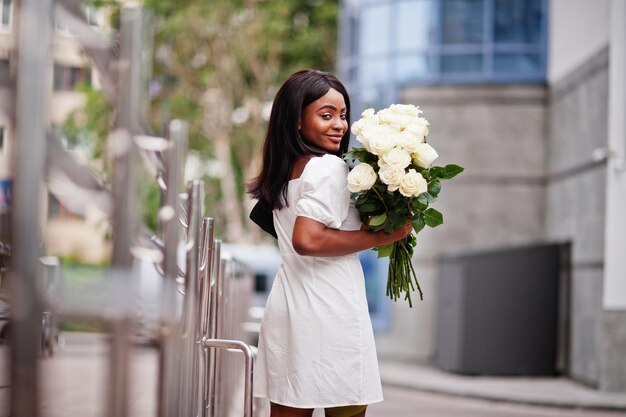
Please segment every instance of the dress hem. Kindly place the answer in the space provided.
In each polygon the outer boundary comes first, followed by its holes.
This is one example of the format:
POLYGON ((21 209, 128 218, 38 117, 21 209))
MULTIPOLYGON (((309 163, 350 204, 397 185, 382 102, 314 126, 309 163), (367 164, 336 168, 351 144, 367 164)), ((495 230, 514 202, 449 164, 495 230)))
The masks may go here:
POLYGON ((333 404, 317 405, 301 405, 289 404, 282 402, 273 400, 265 395, 254 395, 255 398, 265 398, 269 401, 273 403, 289 407, 295 408, 310 409, 325 408, 344 407, 348 406, 369 405, 381 402, 385 399, 383 397, 379 397, 376 399, 370 400, 366 400, 362 402, 357 402, 333 404))

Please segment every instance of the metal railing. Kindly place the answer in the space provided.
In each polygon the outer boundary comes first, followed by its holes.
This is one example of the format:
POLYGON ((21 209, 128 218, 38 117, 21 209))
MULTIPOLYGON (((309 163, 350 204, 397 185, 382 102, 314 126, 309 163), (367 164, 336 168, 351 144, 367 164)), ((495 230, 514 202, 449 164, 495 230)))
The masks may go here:
POLYGON ((42 317, 51 322, 59 318, 104 323, 110 335, 110 346, 108 358, 107 416, 126 417, 129 413, 129 369, 133 328, 136 317, 136 277, 133 266, 138 260, 153 262, 162 276, 158 345, 159 352, 158 415, 162 417, 223 417, 237 412, 252 417, 252 385, 254 356, 241 326, 247 319, 247 308, 253 289, 253 274, 242 264, 221 254, 221 241, 214 239, 214 220, 204 216, 204 183, 194 180, 185 191, 182 187, 188 130, 186 122, 175 120, 170 123, 167 139, 155 137, 144 127, 142 111, 144 92, 146 43, 151 31, 143 9, 133 3, 122 7, 119 30, 112 38, 89 27, 77 0, 56 0, 56 6, 98 70, 105 95, 115 107, 115 128, 108 139, 113 165, 113 181, 111 190, 98 182, 88 169, 77 162, 63 147, 53 131, 46 131, 46 77, 50 70, 49 44, 53 0, 21 0, 19 11, 20 22, 16 120, 17 132, 16 174, 12 223, 11 281, 15 284, 9 297, 15 308, 11 318, 15 328, 12 343, 12 390, 11 415, 17 417, 39 417, 39 355, 42 317), (42 280, 58 275, 58 264, 37 270, 41 245, 38 227, 41 207, 39 185, 54 169, 63 172, 85 199, 92 198, 109 217, 113 227, 112 265, 102 286, 88 294, 65 288, 65 292, 41 291, 42 280), (155 234, 139 222, 139 157, 164 193, 158 214, 160 230, 155 234), (185 248, 185 266, 179 266, 177 259, 180 246, 185 248), (232 355, 233 350, 244 355, 232 355))

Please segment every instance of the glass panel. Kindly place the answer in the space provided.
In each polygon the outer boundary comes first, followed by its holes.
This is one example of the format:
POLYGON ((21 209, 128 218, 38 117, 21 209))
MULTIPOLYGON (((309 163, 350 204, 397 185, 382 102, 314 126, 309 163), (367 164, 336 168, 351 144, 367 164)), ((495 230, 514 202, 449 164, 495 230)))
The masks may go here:
POLYGON ((0 84, 1 86, 5 86, 10 85, 11 81, 10 72, 10 68, 9 61, 7 60, 0 60, 0 84))
POLYGON ((515 43, 536 44, 540 43, 542 22, 545 17, 543 14, 541 0, 495 0, 494 23, 494 41, 497 43, 515 43))
POLYGON ((483 64, 483 56, 479 54, 464 54, 462 55, 445 55, 441 57, 441 72, 445 74, 463 73, 478 73, 482 72, 483 64))
POLYGON ((389 68, 387 59, 381 60, 374 59, 362 60, 359 69, 359 82, 364 85, 367 84, 374 84, 387 83, 389 78, 389 68))
MULTIPOLYGON (((386 86, 367 86, 362 88, 360 92, 361 96, 361 105, 362 109, 371 108, 380 109, 390 104, 386 100, 386 86)), ((358 115, 360 116, 360 112, 358 115)))
POLYGON ((434 16, 435 6, 433 1, 412 1, 398 3, 396 13, 397 18, 396 25, 397 30, 396 47, 400 50, 406 50, 427 49, 431 41, 431 35, 433 31, 434 16))
POLYGON ((430 57, 423 55, 408 55, 404 56, 399 56, 394 59, 393 66, 397 82, 404 82, 414 80, 420 77, 426 76, 431 73, 430 57))
POLYGON ((442 44, 474 44, 483 42, 484 8, 484 0, 442 0, 442 44))
POLYGON ((63 89, 65 83, 64 82, 64 73, 65 67, 59 66, 61 65, 54 65, 53 74, 53 89, 55 90, 59 90, 63 89))
POLYGON ((360 34, 360 51, 363 56, 368 56, 386 53, 389 47, 389 27, 390 13, 389 4, 383 4, 363 8, 361 19, 360 34))
POLYGON ((2 3, 2 18, 1 23, 2 27, 8 27, 10 26, 11 10, 11 0, 3 0, 2 3))
POLYGON ((350 17, 349 22, 349 56, 354 56, 358 54, 358 48, 359 40, 357 27, 358 29, 357 21, 354 17, 350 17))
POLYGON ((539 73, 541 70, 541 58, 540 54, 524 54, 502 53, 494 54, 493 64, 494 62, 494 72, 499 73, 503 73, 526 74, 530 75, 539 73))

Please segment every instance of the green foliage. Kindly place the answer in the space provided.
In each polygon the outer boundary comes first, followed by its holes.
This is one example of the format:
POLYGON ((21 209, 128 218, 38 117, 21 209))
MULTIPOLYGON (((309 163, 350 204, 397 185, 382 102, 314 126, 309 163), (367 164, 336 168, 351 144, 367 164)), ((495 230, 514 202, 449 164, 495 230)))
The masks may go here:
POLYGON ((428 208, 430 209, 425 210, 423 214, 425 223, 430 227, 435 227, 443 223, 443 216, 440 212, 433 208, 428 208))
MULTIPOLYGON (((370 189, 353 194, 355 205, 360 214, 361 220, 374 232, 383 230, 389 233, 410 221, 414 232, 406 238, 389 245, 383 245, 374 248, 379 257, 389 257, 389 266, 387 286, 387 295, 396 301, 403 293, 405 298, 412 307, 411 292, 417 289, 421 300, 424 297, 411 261, 412 255, 417 242, 416 237, 426 226, 433 228, 443 224, 443 215, 437 210, 428 206, 436 201, 442 187, 441 181, 451 179, 463 171, 462 167, 453 164, 442 167, 421 168, 414 165, 409 166, 421 174, 427 182, 427 191, 416 197, 405 197, 399 192, 389 192, 386 185, 378 177, 376 182, 370 189)), ((377 157, 363 148, 354 148, 344 156, 346 160, 358 160, 376 167, 377 157)))
POLYGON ((425 226, 426 224, 425 220, 424 215, 423 213, 416 213, 413 218, 412 225, 415 232, 415 233, 419 233, 425 226))
POLYGON ((357 160, 361 162, 371 164, 376 169, 376 163, 378 159, 377 157, 369 152, 364 148, 352 148, 351 150, 344 154, 344 160, 349 161, 353 161, 357 160))
POLYGON ((141 210, 142 208, 142 219, 144 224, 149 228, 155 232, 159 228, 157 215, 161 202, 161 191, 157 184, 149 178, 143 178, 142 184, 140 188, 142 199, 141 210))
POLYGON ((378 258, 388 257, 392 254, 394 247, 393 243, 388 245, 384 245, 378 246, 372 249, 378 254, 378 258))
MULTIPOLYGON (((155 134, 165 135, 165 128, 171 119, 180 118, 189 122, 189 148, 206 158, 216 158, 215 144, 220 133, 230 144, 230 158, 220 162, 230 165, 235 179, 239 203, 245 200, 245 181, 257 171, 253 162, 260 152, 266 126, 261 114, 262 103, 272 100, 277 87, 295 70, 309 68, 332 71, 335 63, 339 3, 334 0, 293 0, 277 1, 255 0, 142 0, 155 16, 153 80, 159 87, 151 98, 150 123, 155 134), (239 107, 250 108, 250 117, 240 125, 233 126, 230 121, 232 110, 239 107), (208 93, 219 91, 217 104, 207 103, 208 93)), ((88 86, 81 86, 80 91, 86 95, 86 105, 68 117, 60 128, 70 142, 90 149, 96 166, 108 176, 109 172, 104 156, 106 139, 110 129, 111 107, 100 92, 88 86)), ((218 219, 217 226, 222 228, 224 221, 221 200, 225 198, 220 187, 220 179, 205 177, 207 197, 207 212, 218 219)), ((148 180, 144 192, 144 220, 154 228, 158 194, 148 180)), ((86 0, 85 4, 107 8, 112 28, 119 28, 120 4, 119 0, 86 0)))
POLYGON ((380 226, 387 220, 387 216, 385 212, 383 214, 371 217, 368 223, 369 226, 373 228, 380 226))
POLYGON ((110 116, 112 107, 106 99, 102 91, 94 88, 90 85, 80 83, 76 87, 76 91, 82 93, 85 98, 85 104, 83 107, 73 111, 69 115, 60 127, 61 134, 73 145, 89 149, 93 160, 102 161, 102 167, 103 173, 108 172, 104 159, 106 148, 106 141, 110 127, 110 116))

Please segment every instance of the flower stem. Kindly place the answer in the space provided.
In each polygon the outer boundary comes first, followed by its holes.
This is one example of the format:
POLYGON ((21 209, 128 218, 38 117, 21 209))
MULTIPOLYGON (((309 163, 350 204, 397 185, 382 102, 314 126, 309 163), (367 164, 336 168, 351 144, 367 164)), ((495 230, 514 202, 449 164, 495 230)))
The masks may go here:
POLYGON ((389 211, 388 210, 388 209, 383 198, 379 192, 377 191, 375 187, 373 187, 370 189, 374 191, 374 192, 378 197, 382 203, 385 209, 385 212, 389 211))
POLYGON ((407 247, 410 243, 410 238, 406 238, 394 243, 389 258, 388 279, 387 283, 386 294, 395 301, 404 293, 404 299, 408 302, 410 307, 412 307, 412 302, 411 293, 417 288, 421 300, 423 300, 423 293, 414 268, 411 261, 411 255, 407 247))

